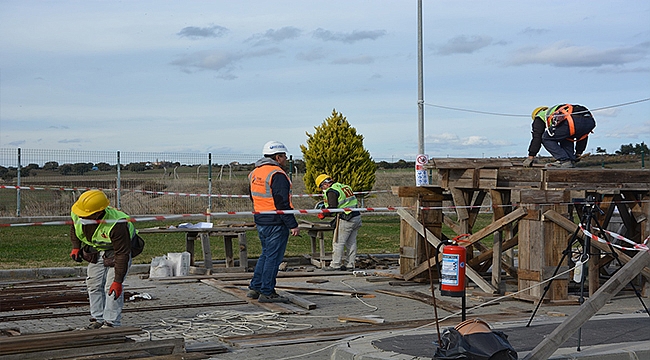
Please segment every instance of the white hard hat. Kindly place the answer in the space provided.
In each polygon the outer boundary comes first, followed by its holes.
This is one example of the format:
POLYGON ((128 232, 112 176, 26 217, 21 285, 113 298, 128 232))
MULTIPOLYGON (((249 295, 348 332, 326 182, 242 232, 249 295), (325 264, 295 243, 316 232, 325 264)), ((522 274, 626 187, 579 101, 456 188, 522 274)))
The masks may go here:
POLYGON ((273 155, 283 153, 287 154, 286 153, 288 152, 286 147, 283 143, 276 141, 269 141, 264 145, 263 150, 263 155, 273 155))

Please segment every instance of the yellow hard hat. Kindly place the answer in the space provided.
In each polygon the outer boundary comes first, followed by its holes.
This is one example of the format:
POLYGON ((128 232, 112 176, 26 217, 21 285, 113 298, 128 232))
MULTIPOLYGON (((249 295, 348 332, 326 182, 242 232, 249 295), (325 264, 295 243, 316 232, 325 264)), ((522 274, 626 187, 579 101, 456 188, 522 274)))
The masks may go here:
POLYGON ((532 120, 534 120, 536 116, 540 111, 544 111, 548 110, 548 107, 546 106, 542 106, 534 109, 531 115, 532 120))
POLYGON ((325 180, 331 179, 329 175, 325 174, 320 174, 315 180, 315 185, 320 188, 320 187, 325 180))
POLYGON ((77 201, 73 205, 71 209, 73 213, 80 217, 86 217, 100 211, 104 210, 109 205, 109 201, 107 197, 102 190, 93 189, 95 190, 89 190, 81 194, 77 201))

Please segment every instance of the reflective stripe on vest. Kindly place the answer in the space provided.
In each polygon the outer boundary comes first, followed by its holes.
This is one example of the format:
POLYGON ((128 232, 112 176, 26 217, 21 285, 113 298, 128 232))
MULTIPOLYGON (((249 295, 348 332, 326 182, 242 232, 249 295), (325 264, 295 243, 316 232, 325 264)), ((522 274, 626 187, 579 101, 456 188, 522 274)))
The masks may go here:
MULTIPOLYGON (((272 192, 271 185, 273 175, 280 173, 284 175, 289 182, 290 186, 289 194, 291 194, 291 181, 285 172, 279 166, 273 165, 264 165, 253 170, 249 175, 249 179, 251 194, 255 211, 271 211, 276 210, 272 192)), ((288 200, 289 202, 292 209, 293 207, 291 196, 290 195, 288 200)))
MULTIPOLYGON (((337 208, 352 208, 357 206, 358 202, 355 196, 351 187, 337 182, 331 185, 328 189, 323 192, 324 202, 326 208, 329 207, 326 194, 328 190, 333 189, 338 192, 338 203, 337 208)), ((351 211, 343 211, 347 214, 351 213, 351 211)))
MULTIPOLYGON (((110 237, 110 233, 112 229, 118 222, 99 223, 93 235, 92 239, 87 239, 83 231, 83 225, 78 221, 80 220, 79 216, 71 212, 71 217, 74 223, 75 234, 81 242, 94 248, 100 251, 107 250, 112 248, 112 243, 110 237)), ((100 220, 117 220, 130 218, 127 214, 109 206, 105 210, 105 216, 100 220)), ((127 223, 131 239, 137 232, 132 223, 127 223)))

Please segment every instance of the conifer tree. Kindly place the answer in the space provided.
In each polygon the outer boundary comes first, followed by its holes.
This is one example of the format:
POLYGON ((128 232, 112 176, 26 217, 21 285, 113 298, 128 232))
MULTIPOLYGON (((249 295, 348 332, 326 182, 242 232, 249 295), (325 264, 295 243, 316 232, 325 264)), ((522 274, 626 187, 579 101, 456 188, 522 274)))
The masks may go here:
POLYGON ((375 176, 376 166, 369 153, 363 146, 363 136, 356 131, 342 114, 333 109, 331 116, 325 119, 321 125, 316 126, 313 134, 306 133, 307 137, 307 146, 300 145, 306 168, 306 172, 303 178, 307 190, 311 193, 320 193, 314 182, 317 176, 324 173, 332 177, 334 181, 340 182, 348 185, 356 192, 372 190, 376 179, 375 176))

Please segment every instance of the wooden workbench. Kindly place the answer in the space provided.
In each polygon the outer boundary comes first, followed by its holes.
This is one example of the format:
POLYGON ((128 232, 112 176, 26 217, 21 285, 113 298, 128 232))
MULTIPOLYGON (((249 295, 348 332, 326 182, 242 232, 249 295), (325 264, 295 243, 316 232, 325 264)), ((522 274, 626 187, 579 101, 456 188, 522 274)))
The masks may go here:
POLYGON ((138 231, 143 234, 150 233, 184 233, 186 242, 186 251, 190 253, 190 265, 194 267, 194 241, 198 238, 200 239, 203 252, 204 263, 204 267, 208 273, 214 271, 210 243, 210 237, 217 236, 222 236, 224 240, 225 257, 225 267, 231 269, 235 268, 234 263, 232 241, 237 238, 239 246, 239 268, 236 270, 246 272, 248 260, 247 253, 247 248, 246 231, 255 229, 255 226, 230 226, 228 227, 198 228, 153 228, 139 229, 138 231))
POLYGON ((307 231, 311 241, 311 254, 310 259, 312 264, 320 268, 324 268, 331 259, 331 252, 326 254, 324 244, 324 232, 334 231, 335 228, 330 225, 329 222, 321 223, 316 223, 304 221, 301 220, 299 224, 299 229, 302 231, 307 231), (318 247, 319 251, 317 253, 317 239, 318 241, 318 247))

